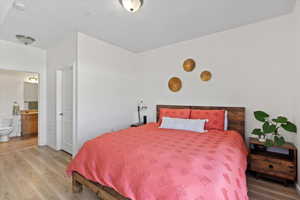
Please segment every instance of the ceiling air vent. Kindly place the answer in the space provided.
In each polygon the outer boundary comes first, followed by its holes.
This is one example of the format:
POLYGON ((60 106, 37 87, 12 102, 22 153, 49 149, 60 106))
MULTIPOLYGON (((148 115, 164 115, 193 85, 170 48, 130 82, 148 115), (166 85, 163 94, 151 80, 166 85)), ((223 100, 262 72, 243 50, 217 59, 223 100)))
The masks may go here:
POLYGON ((21 35, 16 35, 17 40, 18 40, 25 45, 30 45, 36 41, 35 39, 29 36, 21 35))

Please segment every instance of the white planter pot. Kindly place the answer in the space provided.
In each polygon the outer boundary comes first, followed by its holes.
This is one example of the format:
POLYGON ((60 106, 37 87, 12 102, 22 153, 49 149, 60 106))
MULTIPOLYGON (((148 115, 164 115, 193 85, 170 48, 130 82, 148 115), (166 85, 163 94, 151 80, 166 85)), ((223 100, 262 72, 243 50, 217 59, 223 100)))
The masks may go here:
POLYGON ((260 138, 259 136, 259 140, 258 138, 259 142, 266 142, 266 136, 261 136, 260 138))

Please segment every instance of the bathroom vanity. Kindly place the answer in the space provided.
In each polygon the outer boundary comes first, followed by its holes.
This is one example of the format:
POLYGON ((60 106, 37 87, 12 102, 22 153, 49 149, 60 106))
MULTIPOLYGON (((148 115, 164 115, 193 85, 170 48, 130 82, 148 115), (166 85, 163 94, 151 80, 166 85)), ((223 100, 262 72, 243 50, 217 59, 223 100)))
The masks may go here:
POLYGON ((38 132, 38 111, 36 110, 25 110, 21 111, 21 134, 22 136, 26 135, 30 135, 37 134, 38 132))

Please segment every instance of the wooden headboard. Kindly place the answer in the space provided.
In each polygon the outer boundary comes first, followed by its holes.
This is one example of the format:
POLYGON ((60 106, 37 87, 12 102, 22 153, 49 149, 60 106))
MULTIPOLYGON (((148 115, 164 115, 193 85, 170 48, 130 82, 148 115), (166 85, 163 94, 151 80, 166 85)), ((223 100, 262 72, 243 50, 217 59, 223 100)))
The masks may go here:
POLYGON ((245 108, 243 107, 225 107, 205 106, 192 106, 174 105, 157 105, 157 121, 159 120, 159 116, 160 108, 182 109, 187 109, 187 108, 191 109, 206 110, 226 110, 228 113, 228 130, 234 130, 241 134, 241 135, 245 140, 245 108))

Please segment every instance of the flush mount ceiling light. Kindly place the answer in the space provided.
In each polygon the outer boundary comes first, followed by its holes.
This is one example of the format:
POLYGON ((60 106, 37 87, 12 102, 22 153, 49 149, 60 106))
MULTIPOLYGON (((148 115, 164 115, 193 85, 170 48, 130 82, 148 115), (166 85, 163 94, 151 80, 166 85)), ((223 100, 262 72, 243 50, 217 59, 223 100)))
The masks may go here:
POLYGON ((13 7, 17 10, 21 11, 25 11, 25 4, 19 1, 15 1, 13 5, 13 7))
POLYGON ((21 35, 16 35, 16 38, 22 43, 26 45, 29 45, 36 41, 35 39, 29 36, 21 35))
POLYGON ((26 77, 24 81, 28 83, 39 83, 39 80, 38 75, 29 75, 31 76, 26 77))
POLYGON ((133 13, 139 10, 143 4, 143 0, 119 0, 122 6, 128 11, 133 13))

